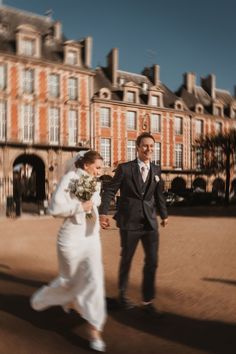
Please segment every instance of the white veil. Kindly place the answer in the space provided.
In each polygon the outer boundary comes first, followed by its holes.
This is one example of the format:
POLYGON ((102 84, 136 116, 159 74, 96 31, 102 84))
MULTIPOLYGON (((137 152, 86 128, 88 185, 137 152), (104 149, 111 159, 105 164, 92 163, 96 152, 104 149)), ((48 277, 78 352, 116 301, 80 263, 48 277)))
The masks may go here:
POLYGON ((74 171, 76 170, 75 163, 78 159, 83 157, 85 153, 89 151, 90 150, 81 150, 80 152, 70 159, 67 160, 64 165, 64 174, 68 173, 70 171, 74 171))

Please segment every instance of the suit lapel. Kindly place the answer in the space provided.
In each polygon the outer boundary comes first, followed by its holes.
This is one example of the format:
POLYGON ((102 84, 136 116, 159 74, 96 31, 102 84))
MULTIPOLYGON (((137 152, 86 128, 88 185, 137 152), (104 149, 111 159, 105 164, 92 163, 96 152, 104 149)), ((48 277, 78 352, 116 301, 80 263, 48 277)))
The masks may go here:
POLYGON ((146 188, 145 195, 147 195, 149 191, 153 181, 155 172, 154 170, 154 166, 151 162, 150 164, 150 172, 148 184, 146 188))
POLYGON ((137 162, 137 158, 136 160, 132 161, 131 165, 132 171, 132 175, 134 183, 135 186, 139 194, 142 194, 142 187, 140 183, 140 176, 139 167, 137 162))

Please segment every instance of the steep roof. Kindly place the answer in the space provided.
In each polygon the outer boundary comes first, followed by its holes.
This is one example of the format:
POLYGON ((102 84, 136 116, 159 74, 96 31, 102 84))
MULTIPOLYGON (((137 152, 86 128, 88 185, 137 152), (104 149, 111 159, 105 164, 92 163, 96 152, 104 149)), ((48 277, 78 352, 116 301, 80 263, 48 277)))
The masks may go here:
POLYGON ((55 38, 54 30, 54 26, 57 21, 52 20, 49 16, 43 16, 35 14, 30 12, 20 10, 6 6, 1 5, 0 8, 0 51, 5 52, 12 54, 16 54, 16 31, 19 26, 25 25, 30 26, 36 31, 40 33, 42 40, 42 52, 41 50, 42 58, 45 59, 57 62, 63 62, 63 55, 64 51, 63 44, 68 39, 62 34, 59 40, 55 38))

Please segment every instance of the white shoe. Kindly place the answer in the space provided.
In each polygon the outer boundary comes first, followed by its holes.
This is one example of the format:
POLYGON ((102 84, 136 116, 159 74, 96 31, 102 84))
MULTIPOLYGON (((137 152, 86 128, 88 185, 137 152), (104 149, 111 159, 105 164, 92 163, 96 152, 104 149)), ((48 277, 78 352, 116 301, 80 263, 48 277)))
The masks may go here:
POLYGON ((101 352, 105 352, 106 348, 105 342, 101 339, 92 339, 91 341, 90 339, 89 345, 91 349, 101 352))

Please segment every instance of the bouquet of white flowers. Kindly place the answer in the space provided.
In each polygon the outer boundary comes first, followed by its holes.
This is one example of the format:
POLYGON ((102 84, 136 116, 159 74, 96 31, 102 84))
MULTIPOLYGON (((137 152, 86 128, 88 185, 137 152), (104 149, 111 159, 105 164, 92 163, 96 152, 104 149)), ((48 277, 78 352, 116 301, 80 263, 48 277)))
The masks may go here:
MULTIPOLYGON (((93 177, 88 175, 80 175, 82 176, 78 179, 71 179, 69 183, 68 188, 65 190, 67 191, 73 196, 74 196, 80 201, 84 202, 90 200, 92 196, 97 189, 97 182, 96 178, 93 177)), ((89 212, 85 214, 87 218, 91 218, 93 213, 89 212)))

